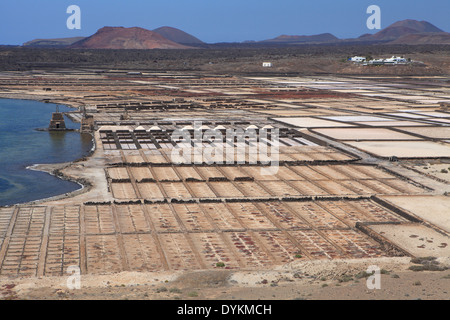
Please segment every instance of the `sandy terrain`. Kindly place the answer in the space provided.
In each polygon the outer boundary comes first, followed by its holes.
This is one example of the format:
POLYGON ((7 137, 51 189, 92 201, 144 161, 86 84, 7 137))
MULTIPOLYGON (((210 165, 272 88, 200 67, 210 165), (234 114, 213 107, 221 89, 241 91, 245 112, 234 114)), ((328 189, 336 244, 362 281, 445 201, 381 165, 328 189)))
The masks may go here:
POLYGON ((445 139, 450 137, 450 127, 425 127, 423 128, 402 128, 402 131, 410 132, 416 134, 426 137, 430 138, 441 139, 445 139))
POLYGON ((436 226, 450 233, 450 198, 446 196, 410 196, 406 197, 402 196, 383 196, 382 198, 422 219, 430 222, 436 226))
POLYGON ((424 173, 428 175, 432 176, 445 181, 450 182, 450 164, 448 163, 436 164, 427 164, 429 163, 422 165, 413 166, 414 169, 424 173))
POLYGON ((369 122, 357 122, 358 124, 370 126, 379 127, 394 127, 413 126, 429 126, 429 124, 425 123, 412 122, 408 121, 373 121, 369 122))
POLYGON ((326 117, 326 119, 339 121, 348 122, 378 122, 382 121, 385 122, 394 121, 391 119, 381 117, 369 116, 328 116, 330 117, 326 117))
POLYGON ((420 138, 397 132, 388 129, 362 128, 347 128, 343 129, 316 129, 312 131, 325 135, 334 139, 341 140, 401 140, 419 140, 420 138))
POLYGON ((412 224, 394 225, 372 225, 368 227, 378 233, 385 238, 394 243, 399 247, 416 257, 426 257, 430 256, 439 257, 450 257, 450 237, 449 237, 423 225, 412 224))
MULTIPOLYGON (((450 271, 409 271, 408 267, 419 265, 411 263, 409 258, 391 258, 385 259, 334 261, 316 261, 291 264, 277 270, 245 271, 232 272, 228 271, 203 271, 180 273, 141 273, 129 272, 106 275, 89 275, 81 277, 81 289, 68 289, 67 282, 71 283, 68 277, 17 279, 0 279, 0 294, 3 299, 74 300, 98 299, 103 300, 216 300, 306 300, 313 299, 360 300, 383 299, 391 300, 450 299, 450 271), (372 265, 377 266, 380 271, 380 289, 370 289, 367 285, 368 276, 363 273, 372 265)), ((440 260, 439 265, 446 266, 448 261, 440 260)))
POLYGON ((326 120, 307 117, 302 117, 304 118, 273 118, 273 120, 278 121, 298 127, 310 128, 319 127, 351 127, 354 125, 350 124, 342 123, 331 121, 326 120))
POLYGON ((367 141, 363 142, 348 142, 348 144, 375 155, 382 157, 388 157, 395 156, 399 158, 419 158, 442 157, 450 157, 450 146, 446 144, 442 144, 428 141, 384 141, 380 142, 376 141, 367 141))

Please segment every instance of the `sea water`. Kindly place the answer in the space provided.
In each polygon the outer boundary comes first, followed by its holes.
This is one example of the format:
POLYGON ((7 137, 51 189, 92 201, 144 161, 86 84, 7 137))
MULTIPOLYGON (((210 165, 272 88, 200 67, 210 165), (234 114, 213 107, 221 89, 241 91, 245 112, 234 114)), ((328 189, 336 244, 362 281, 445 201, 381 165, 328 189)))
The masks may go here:
MULTIPOLYGON (((0 206, 22 203, 50 197, 74 191, 82 187, 77 183, 60 179, 49 174, 31 170, 26 168, 36 164, 45 164, 69 162, 86 156, 92 148, 92 137, 88 134, 81 134, 75 131, 57 132, 37 131, 36 128, 48 128, 52 113, 56 111, 57 105, 35 101, 25 100, 0 99, 0 206)), ((72 129, 78 129, 80 125, 65 118, 66 126, 72 129)), ((66 106, 58 106, 61 113, 72 110, 66 106)))

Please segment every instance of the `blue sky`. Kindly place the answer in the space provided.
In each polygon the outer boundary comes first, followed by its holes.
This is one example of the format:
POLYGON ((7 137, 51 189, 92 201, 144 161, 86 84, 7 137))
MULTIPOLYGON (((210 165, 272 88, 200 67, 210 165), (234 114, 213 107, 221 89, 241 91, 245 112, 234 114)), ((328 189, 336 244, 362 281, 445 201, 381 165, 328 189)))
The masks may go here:
POLYGON ((295 0, 111 0, 0 0, 0 44, 20 44, 36 38, 51 38, 85 36, 91 35, 104 26, 144 27, 151 30, 163 26, 172 26, 183 30, 208 43, 271 39, 282 34, 297 35, 309 35, 329 32, 340 38, 353 38, 365 33, 373 33, 377 30, 368 30, 365 23, 369 16, 366 12, 369 5, 378 5, 381 9, 381 23, 383 28, 397 21, 407 19, 425 20, 450 33, 450 0, 444 0, 388 0, 315 0, 311 1, 295 0), (68 30, 65 22, 69 16, 66 12, 68 5, 78 5, 81 9, 81 30, 68 30))

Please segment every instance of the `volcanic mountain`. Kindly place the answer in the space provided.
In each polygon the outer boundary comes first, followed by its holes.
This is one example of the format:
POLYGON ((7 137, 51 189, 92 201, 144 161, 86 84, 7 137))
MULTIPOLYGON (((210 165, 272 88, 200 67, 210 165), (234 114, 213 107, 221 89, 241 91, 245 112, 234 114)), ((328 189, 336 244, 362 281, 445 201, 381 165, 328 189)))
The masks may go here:
POLYGON ((172 41, 155 32, 137 27, 128 28, 122 27, 103 27, 97 31, 94 35, 81 40, 69 46, 69 48, 80 49, 188 49, 189 47, 172 41))
POLYGON ((441 44, 450 44, 450 33, 442 32, 437 33, 421 33, 409 34, 402 36, 397 39, 393 41, 389 42, 389 44, 414 44, 418 45, 441 44))
POLYGON ((245 47, 284 46, 327 43, 344 44, 352 43, 352 44, 377 42, 399 44, 449 44, 450 35, 428 22, 413 20, 405 20, 397 22, 374 34, 366 34, 356 39, 340 39, 329 33, 314 35, 282 35, 273 39, 261 41, 249 41, 241 43, 229 43, 207 44, 195 37, 181 30, 165 26, 152 31, 137 27, 130 28, 118 27, 105 27, 100 29, 92 36, 85 38, 38 39, 23 44, 23 46, 32 47, 61 48, 110 49, 174 49, 203 48, 221 48, 245 46, 245 47))
POLYGON ((408 19, 408 20, 399 21, 393 24, 382 30, 377 33, 370 36, 365 35, 360 38, 364 38, 364 40, 377 41, 392 41, 406 35, 420 33, 440 33, 445 31, 438 28, 430 23, 425 21, 421 21, 413 20, 408 19))
POLYGON ((161 35, 167 39, 180 44, 190 45, 195 44, 204 44, 204 42, 193 36, 183 31, 176 28, 165 26, 161 27, 154 30, 152 31, 161 35))
POLYGON ((265 40, 260 42, 271 43, 295 44, 298 43, 306 43, 321 42, 319 43, 327 42, 331 42, 339 40, 338 38, 333 35, 329 33, 323 33, 325 34, 313 35, 309 36, 301 35, 282 35, 273 39, 265 40))

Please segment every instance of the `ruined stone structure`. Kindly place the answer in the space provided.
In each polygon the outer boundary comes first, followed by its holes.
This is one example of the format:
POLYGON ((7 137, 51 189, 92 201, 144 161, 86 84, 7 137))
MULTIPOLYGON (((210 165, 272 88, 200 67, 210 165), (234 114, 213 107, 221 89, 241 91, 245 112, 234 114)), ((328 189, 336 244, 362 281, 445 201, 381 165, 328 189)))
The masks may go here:
POLYGON ((55 111, 52 115, 52 118, 49 125, 49 131, 53 131, 66 130, 66 127, 63 113, 59 112, 59 108, 57 108, 56 113, 55 111))
POLYGON ((82 118, 81 123, 80 131, 83 132, 92 132, 94 129, 94 119, 93 115, 87 115, 82 118))

